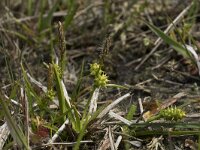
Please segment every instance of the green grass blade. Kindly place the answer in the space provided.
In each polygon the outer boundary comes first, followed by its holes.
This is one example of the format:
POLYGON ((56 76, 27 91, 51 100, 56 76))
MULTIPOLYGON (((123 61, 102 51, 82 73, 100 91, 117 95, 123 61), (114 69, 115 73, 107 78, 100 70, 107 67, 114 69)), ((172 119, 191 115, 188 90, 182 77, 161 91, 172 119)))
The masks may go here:
POLYGON ((38 30, 41 31, 42 31, 43 25, 43 16, 45 12, 45 8, 47 3, 47 0, 43 0, 39 1, 40 5, 39 3, 40 9, 40 14, 38 22, 38 30))
POLYGON ((6 67, 9 75, 10 83, 12 83, 13 84, 15 80, 13 72, 11 68, 10 59, 7 58, 7 56, 5 56, 6 67))
POLYGON ((79 94, 82 82, 84 67, 84 61, 83 61, 81 66, 81 70, 80 75, 78 79, 77 83, 72 93, 72 94, 71 98, 73 102, 77 101, 79 94))
MULTIPOLYGON (((135 113, 137 109, 137 108, 133 103, 129 109, 127 116, 126 114, 126 119, 130 121, 133 117, 133 116, 135 113)), ((129 130, 128 126, 125 125, 121 128, 123 128, 123 133, 125 134, 129 134, 130 132, 130 128, 129 130)), ((126 142, 124 146, 126 150, 129 150, 131 146, 130 143, 126 142)), ((129 140, 129 138, 127 137, 123 137, 126 139, 124 140, 129 140)))
POLYGON ((33 1, 32 0, 28 0, 28 2, 27 6, 28 4, 27 9, 28 15, 31 16, 32 15, 32 11, 33 1))
POLYGON ((170 45, 179 53, 184 57, 187 58, 191 58, 191 57, 188 53, 187 49, 185 48, 179 43, 175 41, 165 34, 165 33, 155 26, 147 22, 145 22, 148 27, 156 34, 161 38, 162 38, 163 41, 170 45))
MULTIPOLYGON (((70 122, 71 122, 74 129, 77 133, 79 132, 81 127, 80 126, 80 119, 79 114, 75 107, 71 105, 69 101, 66 101, 65 97, 64 92, 63 86, 61 82, 62 82, 60 78, 60 74, 58 72, 56 64, 53 65, 54 69, 55 77, 57 93, 59 101, 60 113, 61 115, 66 113, 70 122)), ((62 122, 64 122, 66 120, 66 116, 63 116, 62 118, 62 122)))
POLYGON ((32 86, 28 79, 28 77, 24 68, 22 64, 21 65, 22 71, 24 80, 25 82, 27 94, 28 92, 30 96, 31 95, 35 98, 38 105, 40 106, 42 103, 41 98, 37 95, 32 86))
POLYGON ((83 122, 81 130, 78 136, 78 138, 76 142, 77 142, 74 147, 73 150, 78 150, 80 146, 80 143, 83 138, 85 134, 86 129, 89 121, 88 118, 85 118, 84 122, 83 122))
POLYGON ((12 35, 14 35, 23 40, 27 42, 29 42, 28 38, 22 34, 18 32, 10 30, 4 29, 0 29, 0 31, 8 33, 12 35))
POLYGON ((68 5, 68 13, 65 18, 64 25, 64 29, 66 30, 72 22, 74 17, 76 13, 77 8, 76 1, 74 0, 69 0, 67 1, 68 5))
POLYGON ((28 150, 29 149, 30 149, 26 138, 22 131, 21 130, 18 126, 17 124, 12 117, 9 110, 7 106, 7 103, 2 99, 4 99, 2 95, 0 93, 0 103, 2 107, 6 120, 11 131, 11 134, 12 136, 16 141, 19 146, 23 147, 28 150))
MULTIPOLYGON (((63 90, 61 83, 60 74, 58 72, 56 64, 53 64, 54 71, 55 77, 56 86, 58 98, 59 102, 60 114, 64 114, 67 110, 66 103, 63 90)), ((66 119, 65 115, 64 117, 63 115, 62 121, 64 122, 66 119)))
POLYGON ((52 17, 53 19, 53 14, 56 10, 59 5, 59 0, 57 0, 55 4, 53 6, 49 11, 47 17, 43 17, 42 21, 41 22, 40 31, 42 31, 42 30, 47 28, 51 25, 52 17))
POLYGON ((12 89, 9 96, 10 99, 17 99, 17 93, 20 87, 19 83, 18 82, 17 80, 12 86, 12 89))
POLYGON ((78 136, 78 138, 76 142, 77 142, 74 148, 72 149, 77 150, 78 150, 80 145, 80 143, 84 136, 86 132, 87 126, 92 123, 92 121, 96 119, 97 117, 107 105, 104 105, 97 110, 97 111, 92 114, 92 116, 90 116, 90 114, 84 118, 82 118, 81 123, 81 130, 78 136))
POLYGON ((185 136, 194 135, 198 136, 199 134, 199 132, 198 131, 184 130, 173 131, 161 130, 154 130, 152 131, 143 131, 133 132, 133 135, 136 136, 147 136, 145 137, 149 136, 162 135, 169 135, 169 133, 172 137, 172 135, 175 136, 181 136, 179 135, 185 136))
POLYGON ((187 18, 189 19, 188 23, 194 24, 196 21, 196 17, 194 17, 198 14, 199 8, 199 1, 197 0, 193 0, 192 4, 193 2, 193 4, 188 13, 187 18))
POLYGON ((154 127, 155 129, 158 128, 162 127, 169 128, 174 128, 185 129, 189 128, 194 129, 200 129, 200 122, 190 123, 181 122, 177 122, 167 123, 169 122, 165 123, 165 122, 163 123, 132 123, 131 125, 131 129, 132 127, 135 128, 135 127, 139 128, 154 127))
POLYGON ((72 105, 74 112, 74 118, 75 116, 74 124, 75 130, 78 134, 81 130, 81 126, 82 128, 81 124, 80 117, 78 110, 73 106, 72 105))

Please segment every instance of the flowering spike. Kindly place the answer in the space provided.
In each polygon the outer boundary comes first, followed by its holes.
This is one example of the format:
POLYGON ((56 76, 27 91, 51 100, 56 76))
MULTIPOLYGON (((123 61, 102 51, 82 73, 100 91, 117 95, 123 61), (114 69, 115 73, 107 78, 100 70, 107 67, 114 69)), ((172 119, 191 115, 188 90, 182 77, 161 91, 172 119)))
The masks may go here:
POLYGON ((107 84, 109 80, 108 81, 108 77, 105 73, 101 73, 103 74, 97 76, 97 78, 95 78, 95 85, 99 87, 105 87, 107 84))
POLYGON ((92 63, 94 64, 90 64, 90 74, 95 76, 99 74, 99 71, 101 73, 102 72, 99 64, 97 63, 92 63))
POLYGON ((160 113, 161 117, 165 119, 166 120, 176 120, 174 121, 180 120, 184 117, 185 117, 186 114, 184 113, 186 112, 178 108, 174 107, 175 108, 171 107, 171 108, 167 108, 167 109, 161 111, 160 113))
POLYGON ((94 82, 95 86, 100 87, 105 87, 107 84, 109 80, 108 81, 108 76, 104 73, 105 72, 101 70, 101 68, 100 64, 96 63, 92 63, 94 64, 90 64, 90 73, 93 77, 94 76, 95 79, 94 80, 95 84, 94 82))

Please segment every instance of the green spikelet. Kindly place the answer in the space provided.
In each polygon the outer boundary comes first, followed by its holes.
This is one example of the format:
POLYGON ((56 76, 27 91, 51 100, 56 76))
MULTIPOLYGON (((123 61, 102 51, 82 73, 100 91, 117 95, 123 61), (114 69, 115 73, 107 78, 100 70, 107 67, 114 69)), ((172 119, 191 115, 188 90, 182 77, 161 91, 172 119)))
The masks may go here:
POLYGON ((180 120, 184 118, 186 114, 185 111, 182 110, 178 108, 174 107, 175 108, 171 107, 166 109, 165 109, 160 112, 161 119, 162 118, 164 118, 166 120, 176 120, 174 121, 180 120))
POLYGON ((90 64, 90 75, 94 76, 95 80, 94 78, 94 85, 97 87, 105 87, 108 83, 109 82, 108 77, 104 72, 104 71, 101 70, 101 68, 100 64, 96 63, 92 63, 94 64, 90 64))

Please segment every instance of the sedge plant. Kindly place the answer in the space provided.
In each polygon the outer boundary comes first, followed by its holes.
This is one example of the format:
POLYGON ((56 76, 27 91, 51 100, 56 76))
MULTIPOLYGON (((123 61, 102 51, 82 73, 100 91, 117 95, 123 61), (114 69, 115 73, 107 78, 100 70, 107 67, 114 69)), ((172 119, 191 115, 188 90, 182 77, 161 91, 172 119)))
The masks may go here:
MULTIPOLYGON (((110 43, 104 45, 107 48, 103 48, 101 55, 98 61, 94 63, 90 64, 89 76, 93 79, 92 90, 88 94, 90 95, 85 105, 83 112, 80 108, 77 102, 82 87, 84 67, 84 63, 83 63, 80 75, 76 85, 72 93, 68 93, 64 80, 64 73, 67 65, 65 41, 64 34, 64 30, 61 22, 58 24, 59 30, 59 38, 60 46, 59 44, 60 52, 57 61, 52 60, 52 63, 46 65, 48 70, 47 83, 47 87, 42 84, 34 79, 26 70, 24 63, 21 63, 22 77, 22 82, 20 85, 24 90, 25 95, 27 96, 28 110, 28 116, 30 119, 28 120, 30 127, 31 134, 30 141, 33 138, 37 140, 37 142, 41 142, 40 139, 37 139, 37 134, 41 134, 42 130, 42 136, 46 136, 50 134, 49 129, 51 132, 51 137, 58 130, 60 126, 67 122, 70 129, 71 134, 64 134, 65 132, 63 130, 63 135, 69 139, 70 139, 69 135, 75 135, 76 143, 73 149, 79 149, 82 140, 85 134, 89 132, 88 127, 98 116, 105 107, 98 107, 97 103, 98 99, 101 89, 105 89, 107 87, 112 87, 123 88, 123 86, 113 84, 109 84, 109 78, 103 69, 103 62, 105 55, 110 47, 110 43), (51 107, 53 105, 56 109, 51 107)), ((18 145, 27 149, 30 147, 24 133, 21 129, 23 125, 21 127, 16 125, 17 123, 12 117, 11 113, 9 112, 3 97, 1 95, 0 101, 3 106, 3 110, 7 119, 9 126, 13 129, 11 133, 16 140, 18 145)), ((23 107, 18 109, 24 109, 23 107)))

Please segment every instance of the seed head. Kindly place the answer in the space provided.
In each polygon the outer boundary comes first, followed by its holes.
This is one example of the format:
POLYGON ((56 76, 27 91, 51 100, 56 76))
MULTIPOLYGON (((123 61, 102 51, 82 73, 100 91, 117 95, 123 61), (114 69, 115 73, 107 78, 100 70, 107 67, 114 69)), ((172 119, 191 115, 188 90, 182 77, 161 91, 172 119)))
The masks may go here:
POLYGON ((166 120, 175 120, 175 121, 183 119, 183 116, 184 118, 186 114, 185 111, 182 110, 178 108, 174 107, 174 109, 172 106, 171 108, 167 108, 167 109, 161 111, 160 113, 161 117, 165 119, 166 120))
POLYGON ((98 87, 105 87, 109 81, 108 78, 108 77, 105 73, 101 73, 103 74, 97 76, 97 78, 95 78, 95 85, 98 87))
POLYGON ((101 64, 95 63, 91 64, 90 65, 90 74, 94 76, 95 76, 101 73, 102 71, 100 65, 101 64))

